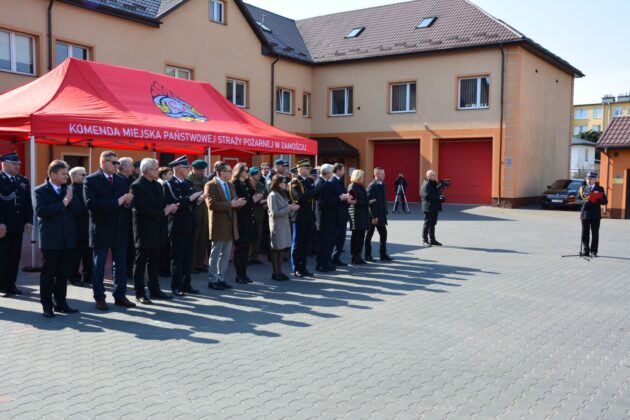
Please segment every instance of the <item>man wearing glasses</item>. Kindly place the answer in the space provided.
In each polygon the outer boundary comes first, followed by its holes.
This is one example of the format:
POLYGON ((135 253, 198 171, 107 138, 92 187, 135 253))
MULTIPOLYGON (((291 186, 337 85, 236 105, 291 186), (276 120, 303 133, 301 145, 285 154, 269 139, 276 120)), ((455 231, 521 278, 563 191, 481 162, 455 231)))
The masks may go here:
POLYGON ((16 153, 11 153, 0 157, 2 164, 2 171, 0 171, 0 296, 6 297, 23 294, 16 286, 19 264, 21 257, 23 234, 31 232, 33 220, 33 210, 29 180, 20 175, 20 169, 21 161, 16 153))
POLYGON ((89 238, 93 253, 92 285, 97 309, 102 310, 108 310, 104 285, 104 270, 108 252, 111 249, 113 262, 112 267, 114 282, 113 296, 116 305, 129 308, 137 306, 126 298, 126 266, 127 252, 133 250, 127 250, 129 222, 127 210, 133 199, 127 180, 117 174, 117 168, 119 164, 117 154, 112 151, 104 151, 100 157, 100 170, 86 177, 84 184, 84 192, 86 203, 89 213, 89 238))

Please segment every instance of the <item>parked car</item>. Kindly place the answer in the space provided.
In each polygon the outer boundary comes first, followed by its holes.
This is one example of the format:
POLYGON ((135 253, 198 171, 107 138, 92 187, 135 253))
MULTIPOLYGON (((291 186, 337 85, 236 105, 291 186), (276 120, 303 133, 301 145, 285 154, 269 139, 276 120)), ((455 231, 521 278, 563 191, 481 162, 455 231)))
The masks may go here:
POLYGON ((583 185, 584 181, 580 179, 561 179, 555 181, 552 185, 548 185, 541 198, 541 205, 543 209, 566 207, 568 208, 581 206, 581 201, 579 197, 579 188, 583 185))

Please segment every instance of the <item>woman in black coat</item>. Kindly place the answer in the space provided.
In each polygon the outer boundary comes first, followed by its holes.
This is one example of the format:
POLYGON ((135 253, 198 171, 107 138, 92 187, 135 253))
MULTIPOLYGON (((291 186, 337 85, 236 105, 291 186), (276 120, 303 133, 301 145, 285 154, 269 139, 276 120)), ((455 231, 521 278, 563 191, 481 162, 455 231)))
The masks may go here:
POLYGON ((348 188, 348 192, 356 203, 349 205, 350 227, 352 231, 351 238, 351 245, 352 263, 358 265, 366 264, 366 261, 361 257, 363 245, 365 240, 365 235, 370 225, 369 203, 368 195, 364 187, 365 177, 364 171, 358 169, 353 171, 351 178, 351 183, 348 188))
POLYGON ((236 210, 239 239, 235 241, 234 262, 236 273, 236 281, 242 284, 251 283, 252 281, 247 275, 247 266, 251 245, 257 238, 257 232, 254 213, 256 204, 262 199, 262 194, 258 194, 254 188, 250 179, 249 170, 245 163, 239 163, 233 168, 232 175, 232 182, 235 188, 237 198, 245 198, 248 203, 236 210))

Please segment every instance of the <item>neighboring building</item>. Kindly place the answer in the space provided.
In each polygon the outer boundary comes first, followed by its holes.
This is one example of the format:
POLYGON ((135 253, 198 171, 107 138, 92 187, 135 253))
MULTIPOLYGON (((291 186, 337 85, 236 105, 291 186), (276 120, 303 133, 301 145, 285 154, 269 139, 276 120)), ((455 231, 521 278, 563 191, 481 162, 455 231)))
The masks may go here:
POLYGON ((595 148, 596 144, 590 141, 584 140, 578 137, 573 137, 571 148, 571 157, 570 176, 573 178, 579 178, 584 179, 587 173, 591 171, 599 171, 599 160, 596 160, 596 152, 595 148))
POLYGON ((597 147, 601 152, 601 171, 600 175, 601 183, 605 188, 609 199, 609 203, 607 207, 612 218, 621 218, 630 219, 630 116, 622 116, 614 119, 597 143, 597 147))
POLYGON ((616 97, 608 95, 603 97, 601 103, 573 105, 572 129, 573 136, 576 136, 583 132, 592 131, 604 131, 615 117, 624 116, 630 116, 630 94, 623 94, 616 97))
MULTIPOLYGON (((72 56, 209 82, 250 113, 285 130, 320 140, 322 159, 342 160, 349 167, 370 168, 377 165, 385 167, 392 183, 396 173, 404 172, 409 181, 408 198, 416 201, 423 173, 432 168, 454 181, 447 195, 451 203, 498 203, 509 207, 537 199, 542 188, 554 179, 566 177, 570 165, 571 113, 574 78, 584 76, 578 69, 466 0, 432 0, 412 1, 295 21, 236 0, 60 0, 50 3, 51 28, 47 27, 49 4, 40 0, 0 1, 0 92, 34 80, 68 56, 72 56)), ((59 157, 86 166, 87 151, 75 147, 37 145, 40 163, 59 157)), ((252 164, 273 160, 274 156, 251 156, 237 150, 213 150, 213 158, 243 160, 252 164)), ((138 159, 147 152, 122 152, 138 159)), ((43 177, 45 166, 38 167, 38 178, 43 177)), ((99 151, 94 149, 92 165, 99 151)))

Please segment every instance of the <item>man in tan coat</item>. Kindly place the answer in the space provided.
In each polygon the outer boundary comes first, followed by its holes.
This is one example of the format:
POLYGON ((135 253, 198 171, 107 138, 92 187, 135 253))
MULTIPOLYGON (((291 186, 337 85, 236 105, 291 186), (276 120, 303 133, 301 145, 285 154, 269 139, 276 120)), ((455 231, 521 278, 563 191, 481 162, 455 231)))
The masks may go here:
POLYGON ((224 163, 218 166, 216 177, 205 185, 206 201, 208 207, 210 239, 213 243, 209 260, 209 280, 208 287, 217 290, 222 290, 232 288, 225 281, 225 275, 228 268, 233 241, 238 239, 238 233, 236 213, 234 209, 244 206, 246 202, 246 198, 237 198, 234 186, 229 182, 232 171, 230 165, 224 163))

